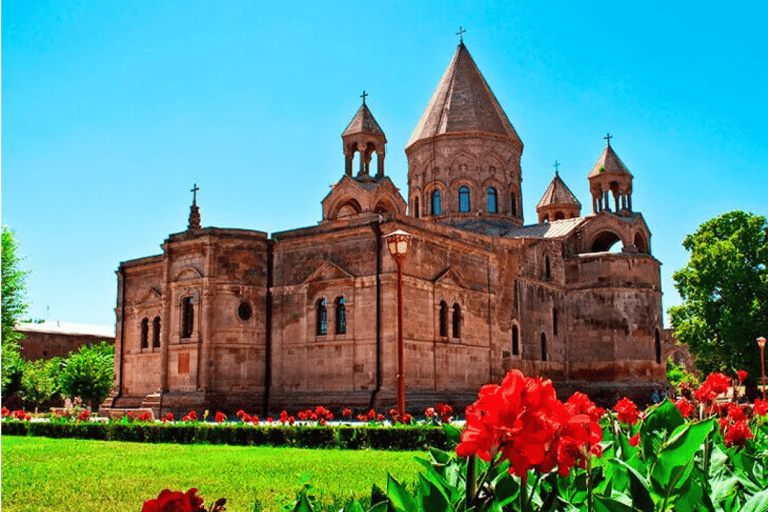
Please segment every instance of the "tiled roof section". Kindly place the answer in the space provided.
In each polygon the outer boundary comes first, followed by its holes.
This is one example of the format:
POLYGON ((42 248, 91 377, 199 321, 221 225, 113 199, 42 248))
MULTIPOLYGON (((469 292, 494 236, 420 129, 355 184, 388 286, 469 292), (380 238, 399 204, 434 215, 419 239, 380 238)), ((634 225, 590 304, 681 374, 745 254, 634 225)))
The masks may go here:
POLYGON ((102 336, 106 338, 115 338, 115 327, 111 325, 97 325, 79 324, 60 322, 53 322, 47 321, 42 323, 21 323, 17 324, 16 329, 22 332, 34 332, 64 334, 77 335, 102 336))
POLYGON ((588 176, 590 178, 600 175, 601 173, 608 172, 627 174, 631 177, 631 174, 627 168, 616 154, 609 143, 588 176))
POLYGON ((581 204, 559 176, 560 175, 556 172, 553 179, 537 206, 537 208, 550 205, 573 204, 580 207, 581 204))
POLYGON ((383 131, 376 121, 374 117, 365 103, 364 102, 342 135, 344 136, 361 133, 384 135, 383 131))
POLYGON ((463 43, 460 44, 411 137, 407 147, 422 139, 448 133, 481 132, 495 134, 508 137, 521 144, 519 137, 463 43))
POLYGON ((587 219, 584 217, 576 217, 578 218, 563 219, 546 223, 524 226, 510 230, 505 236, 507 238, 516 238, 520 237, 527 238, 557 238, 567 236, 583 222, 587 219))

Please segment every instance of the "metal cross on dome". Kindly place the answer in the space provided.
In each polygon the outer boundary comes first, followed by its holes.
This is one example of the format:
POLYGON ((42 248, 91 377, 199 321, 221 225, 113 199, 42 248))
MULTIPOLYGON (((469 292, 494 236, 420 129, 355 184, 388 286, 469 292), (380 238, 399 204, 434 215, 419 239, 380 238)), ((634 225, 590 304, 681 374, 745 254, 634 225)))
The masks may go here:
POLYGON ((610 146, 610 139, 614 137, 609 133, 607 133, 606 137, 603 138, 606 140, 607 140, 607 145, 610 146))
POLYGON ((366 98, 369 94, 364 90, 361 96, 362 100, 364 105, 366 101, 366 98))
POLYGON ((459 31, 455 34, 460 36, 460 43, 463 43, 463 34, 467 31, 460 26, 459 31))
POLYGON ((556 160, 554 164, 552 165, 555 167, 556 173, 557 174, 559 170, 559 166, 562 165, 556 160))
POLYGON ((190 191, 193 192, 193 205, 196 205, 196 197, 197 191, 201 190, 199 189, 201 188, 197 187, 196 183, 195 183, 190 191))

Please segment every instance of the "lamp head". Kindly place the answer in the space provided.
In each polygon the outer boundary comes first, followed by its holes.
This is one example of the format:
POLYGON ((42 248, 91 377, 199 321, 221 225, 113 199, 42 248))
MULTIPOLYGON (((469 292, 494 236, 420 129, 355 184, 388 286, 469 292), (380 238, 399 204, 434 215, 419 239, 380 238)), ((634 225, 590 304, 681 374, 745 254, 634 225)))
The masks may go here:
POLYGON ((385 236, 385 237, 390 254, 395 258, 404 258, 407 253, 411 235, 403 230, 397 230, 385 236))
POLYGON ((766 338, 764 337, 758 337, 756 341, 757 341, 758 346, 762 349, 764 349, 766 345, 766 338))

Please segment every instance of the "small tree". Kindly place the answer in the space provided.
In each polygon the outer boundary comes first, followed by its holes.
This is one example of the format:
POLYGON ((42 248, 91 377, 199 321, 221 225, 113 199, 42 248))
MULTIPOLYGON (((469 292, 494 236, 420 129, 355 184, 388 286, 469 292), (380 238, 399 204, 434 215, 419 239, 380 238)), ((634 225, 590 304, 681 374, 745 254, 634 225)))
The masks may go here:
POLYGON ((14 341, 6 341, 2 346, 2 352, 0 356, 2 367, 2 385, 1 394, 3 399, 11 395, 19 393, 21 389, 21 380, 26 367, 26 363, 20 354, 20 346, 14 341))
POLYGON ((18 249, 18 243, 13 232, 6 226, 2 226, 2 342, 4 350, 7 341, 16 341, 24 336, 16 331, 15 327, 20 318, 25 312, 28 306, 25 293, 25 279, 28 272, 20 269, 20 259, 17 253, 18 249))
POLYGON ((35 408, 42 403, 52 398, 57 392, 59 388, 58 379, 61 363, 59 358, 55 358, 48 360, 42 359, 27 363, 25 370, 21 379, 21 395, 24 400, 35 404, 35 408))
POLYGON ((62 395, 72 397, 79 396, 91 406, 100 404, 109 394, 112 388, 114 379, 114 347, 103 342, 99 345, 81 347, 77 352, 71 353, 65 361, 59 377, 59 385, 62 395))
POLYGON ((701 224, 697 232, 685 238, 683 245, 691 254, 689 264, 672 275, 683 303, 668 310, 677 339, 688 346, 695 359, 696 366, 703 373, 726 371, 732 375, 738 368, 749 371, 748 389, 756 390, 756 379, 760 376, 759 350, 755 342, 757 336, 768 336, 768 224, 765 217, 734 210, 701 224))

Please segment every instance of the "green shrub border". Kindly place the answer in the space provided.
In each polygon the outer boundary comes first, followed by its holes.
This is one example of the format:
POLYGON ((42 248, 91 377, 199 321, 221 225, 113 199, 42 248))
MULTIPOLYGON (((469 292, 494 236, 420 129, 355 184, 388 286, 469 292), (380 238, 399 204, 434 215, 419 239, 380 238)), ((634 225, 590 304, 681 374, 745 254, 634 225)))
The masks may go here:
POLYGON ((440 426, 426 425, 387 427, 366 425, 354 426, 349 425, 327 426, 302 425, 286 426, 257 426, 238 424, 187 423, 162 424, 158 423, 112 423, 90 422, 75 423, 53 422, 32 422, 11 420, 2 422, 2 435, 35 436, 54 438, 70 438, 111 441, 158 443, 263 446, 362 450, 367 449, 401 451, 421 450, 431 447, 446 450, 449 443, 444 429, 440 426))

